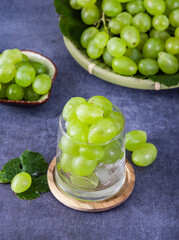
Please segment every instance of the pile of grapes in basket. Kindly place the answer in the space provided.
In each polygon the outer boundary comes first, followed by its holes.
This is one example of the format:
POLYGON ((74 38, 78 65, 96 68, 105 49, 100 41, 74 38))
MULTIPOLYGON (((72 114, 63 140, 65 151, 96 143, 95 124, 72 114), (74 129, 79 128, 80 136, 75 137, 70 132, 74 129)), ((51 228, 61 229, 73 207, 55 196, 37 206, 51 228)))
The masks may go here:
POLYGON ((88 55, 91 59, 97 59, 102 57, 104 62, 113 69, 115 73, 127 76, 134 76, 138 70, 140 74, 147 76, 158 74, 159 70, 166 74, 174 74, 178 72, 179 66, 179 0, 104 0, 100 1, 92 0, 70 0, 70 4, 73 9, 81 11, 81 18, 84 23, 89 26, 81 35, 81 45, 85 48, 88 55))

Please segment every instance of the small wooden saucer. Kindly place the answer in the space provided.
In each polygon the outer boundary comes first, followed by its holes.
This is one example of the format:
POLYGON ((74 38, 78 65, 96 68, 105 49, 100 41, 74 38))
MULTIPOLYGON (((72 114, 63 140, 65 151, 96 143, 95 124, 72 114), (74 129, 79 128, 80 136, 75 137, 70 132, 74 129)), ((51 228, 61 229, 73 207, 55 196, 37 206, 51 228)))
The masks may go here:
POLYGON ((87 201, 83 201, 73 198, 66 194, 60 189, 57 186, 55 182, 54 176, 54 172, 56 163, 56 158, 54 158, 49 166, 47 174, 47 178, 49 187, 52 193, 56 199, 65 205, 73 209, 86 212, 97 212, 109 210, 123 203, 131 194, 134 188, 135 182, 135 175, 134 170, 130 162, 126 159, 126 178, 125 182, 123 186, 117 194, 110 198, 102 201, 91 202, 87 201))

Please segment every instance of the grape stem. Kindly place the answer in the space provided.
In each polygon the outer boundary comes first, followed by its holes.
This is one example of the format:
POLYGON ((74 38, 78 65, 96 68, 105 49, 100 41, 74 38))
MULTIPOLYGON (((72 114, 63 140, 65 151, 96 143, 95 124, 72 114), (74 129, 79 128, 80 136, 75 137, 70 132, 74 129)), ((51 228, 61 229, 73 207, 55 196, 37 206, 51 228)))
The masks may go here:
POLYGON ((106 24, 106 21, 111 21, 109 19, 105 19, 105 14, 103 11, 102 15, 102 19, 101 17, 96 23, 93 24, 97 27, 95 28, 99 28, 99 27, 102 21, 104 28, 104 29, 108 34, 108 28, 106 24))

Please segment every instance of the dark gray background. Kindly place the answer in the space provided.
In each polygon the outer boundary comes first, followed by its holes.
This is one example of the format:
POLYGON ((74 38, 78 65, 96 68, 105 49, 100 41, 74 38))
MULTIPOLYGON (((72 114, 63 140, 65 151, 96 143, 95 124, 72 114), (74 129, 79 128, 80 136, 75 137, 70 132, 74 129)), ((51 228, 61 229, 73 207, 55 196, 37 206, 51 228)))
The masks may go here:
POLYGON ((110 84, 90 75, 75 62, 65 48, 62 37, 58 28, 58 17, 54 10, 53 0, 0 0, 0 52, 9 48, 29 49, 37 51, 51 58, 58 67, 58 75, 54 84, 50 100, 44 105, 37 107, 21 107, 0 104, 0 168, 9 160, 19 156, 25 149, 41 152, 49 164, 55 155, 58 124, 58 117, 65 103, 73 96, 80 96, 88 98, 94 95, 103 95, 110 99, 113 103, 121 108, 125 115, 127 122, 127 131, 135 129, 141 129, 146 131, 148 135, 148 141, 154 143, 158 149, 158 156, 156 160, 151 166, 144 168, 134 166, 136 177, 136 183, 134 191, 130 198, 122 205, 108 212, 96 213, 89 213, 79 212, 66 207, 56 200, 50 192, 35 200, 29 202, 18 199, 11 190, 9 185, 0 185, 0 240, 19 240, 23 239, 30 240, 38 239, 63 240, 98 240, 141 239, 170 240, 179 239, 178 220, 178 200, 179 194, 178 185, 179 161, 178 157, 179 131, 179 90, 159 91, 143 91, 126 88, 110 84))

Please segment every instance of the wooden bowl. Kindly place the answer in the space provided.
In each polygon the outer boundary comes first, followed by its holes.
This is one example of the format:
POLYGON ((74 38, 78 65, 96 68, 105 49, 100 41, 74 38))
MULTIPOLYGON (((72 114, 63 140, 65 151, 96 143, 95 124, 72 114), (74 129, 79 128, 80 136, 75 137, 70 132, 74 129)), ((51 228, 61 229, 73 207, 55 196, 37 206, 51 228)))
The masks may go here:
MULTIPOLYGON (((50 77, 52 81, 52 85, 53 85, 55 79, 57 74, 57 69, 56 65, 52 62, 52 60, 45 56, 44 56, 41 54, 34 51, 28 50, 22 50, 21 52, 25 55, 32 61, 36 61, 42 63, 48 70, 48 74, 50 77)), ((26 100, 19 101, 3 99, 0 99, 0 103, 18 104, 25 105, 39 105, 44 103, 48 101, 50 97, 52 88, 52 86, 48 93, 43 95, 36 101, 24 101, 26 100)))
POLYGON ((175 86, 169 87, 166 86, 157 82, 153 82, 152 80, 146 79, 141 79, 133 77, 127 77, 114 73, 112 69, 108 67, 103 63, 99 61, 95 60, 95 61, 91 60, 85 53, 84 51, 80 51, 68 38, 64 37, 64 41, 67 48, 69 52, 76 61, 85 69, 91 74, 92 74, 106 81, 119 85, 132 88, 148 90, 154 90, 167 89, 178 88, 179 84, 175 86))

